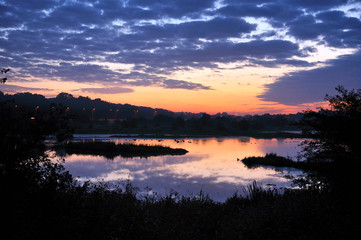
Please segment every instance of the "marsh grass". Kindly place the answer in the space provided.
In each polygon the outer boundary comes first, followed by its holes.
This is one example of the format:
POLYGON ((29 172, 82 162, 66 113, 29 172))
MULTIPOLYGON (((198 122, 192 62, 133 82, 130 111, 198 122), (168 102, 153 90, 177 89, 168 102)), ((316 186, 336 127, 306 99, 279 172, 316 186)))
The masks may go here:
POLYGON ((277 167, 296 168, 301 170, 308 171, 318 170, 322 168, 330 167, 330 163, 314 162, 296 160, 296 161, 289 157, 286 157, 280 156, 274 153, 268 153, 264 156, 260 156, 256 157, 255 156, 247 157, 241 160, 248 168, 256 168, 260 166, 277 167))
POLYGON ((26 199, 17 199, 8 206, 8 211, 16 211, 27 218, 16 218, 16 231, 12 232, 13 239, 351 239, 352 235, 359 232, 358 225, 360 221, 350 222, 354 217, 359 216, 359 210, 355 209, 355 205, 347 205, 335 196, 325 192, 314 192, 307 190, 288 190, 281 194, 273 189, 266 189, 256 183, 245 187, 242 194, 235 194, 224 202, 215 202, 202 191, 197 195, 188 197, 180 195, 173 191, 165 196, 151 194, 138 197, 140 189, 127 182, 116 186, 105 183, 92 183, 88 182, 62 192, 47 193, 45 199, 40 193, 29 193, 26 199))
POLYGON ((108 142, 96 141, 94 142, 71 142, 67 143, 64 147, 67 154, 73 154, 94 155, 103 156, 109 159, 113 159, 118 156, 125 157, 145 157, 163 155, 185 155, 188 151, 184 149, 178 148, 173 148, 165 146, 159 145, 138 144, 126 143, 116 144, 113 142, 108 142))

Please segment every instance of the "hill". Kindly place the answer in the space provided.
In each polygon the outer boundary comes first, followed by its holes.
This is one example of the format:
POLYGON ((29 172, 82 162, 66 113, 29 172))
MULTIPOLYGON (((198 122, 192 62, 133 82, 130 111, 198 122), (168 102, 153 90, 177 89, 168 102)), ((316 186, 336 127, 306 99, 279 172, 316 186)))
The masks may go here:
POLYGON ((76 97, 67 93, 61 93, 54 98, 47 98, 38 94, 27 93, 5 94, 0 91, 0 101, 6 101, 11 102, 35 113, 49 110, 55 104, 64 108, 72 117, 72 123, 76 132, 81 133, 127 133, 152 134, 165 135, 163 134, 202 136, 237 135, 260 136, 266 135, 272 137, 276 134, 278 136, 282 130, 284 136, 290 136, 285 131, 291 131, 299 130, 297 123, 302 117, 302 113, 292 114, 272 114, 236 116, 225 113, 220 113, 213 115, 205 113, 178 113, 163 109, 138 106, 127 104, 117 104, 104 101, 98 98, 94 99, 82 96, 76 97))

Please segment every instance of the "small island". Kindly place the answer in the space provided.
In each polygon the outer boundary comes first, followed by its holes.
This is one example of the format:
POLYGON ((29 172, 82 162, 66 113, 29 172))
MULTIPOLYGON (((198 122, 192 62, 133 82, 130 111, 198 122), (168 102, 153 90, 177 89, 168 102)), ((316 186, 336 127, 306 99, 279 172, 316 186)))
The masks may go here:
POLYGON ((282 167, 288 167, 292 168, 305 169, 305 164, 304 162, 294 161, 290 158, 285 157, 276 155, 275 153, 269 153, 262 157, 258 157, 254 156, 243 158, 242 161, 248 168, 255 168, 259 166, 282 167))
POLYGON ((280 156, 274 153, 268 153, 264 156, 254 156, 246 157, 240 161, 248 168, 256 168, 261 166, 266 167, 294 168, 305 171, 311 171, 325 169, 331 167, 332 167, 332 163, 328 162, 323 163, 321 162, 305 160, 306 161, 294 161, 292 158, 280 156))
POLYGON ((66 153, 69 154, 95 155, 99 156, 103 156, 109 159, 113 159, 118 156, 129 158, 136 157, 146 157, 164 155, 185 155, 188 151, 184 149, 180 148, 173 148, 166 146, 158 145, 136 144, 128 143, 116 144, 113 142, 106 142, 96 141, 94 142, 71 142, 67 143, 64 147, 66 153))

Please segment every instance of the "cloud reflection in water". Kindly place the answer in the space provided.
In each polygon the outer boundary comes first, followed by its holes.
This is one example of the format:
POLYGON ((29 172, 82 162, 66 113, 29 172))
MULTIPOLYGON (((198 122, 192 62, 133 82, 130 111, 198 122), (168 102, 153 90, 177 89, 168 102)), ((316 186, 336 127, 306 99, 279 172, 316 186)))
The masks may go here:
MULTIPOLYGON (((93 156, 69 155, 65 157, 65 166, 73 175, 78 177, 82 180, 88 180, 97 181, 102 180, 107 181, 130 180, 136 186, 140 188, 150 187, 155 193, 166 194, 173 190, 187 196, 196 194, 202 191, 209 194, 215 201, 223 201, 244 186, 256 181, 263 184, 274 184, 278 187, 290 186, 289 181, 283 177, 290 172, 282 172, 269 168, 261 168, 249 169, 236 159, 241 159, 247 156, 262 156, 268 153, 273 152, 281 155, 294 157, 299 149, 298 144, 302 141, 297 139, 257 139, 251 138, 247 139, 241 138, 212 138, 210 139, 192 139, 184 141, 175 141, 171 139, 164 139, 161 145, 187 149, 189 153, 182 156, 160 156, 145 158, 127 158, 117 157, 111 161, 101 157, 93 156)), ((134 143, 159 144, 156 139, 137 139, 134 143)), ((130 139, 115 139, 120 143, 128 141, 130 139)))

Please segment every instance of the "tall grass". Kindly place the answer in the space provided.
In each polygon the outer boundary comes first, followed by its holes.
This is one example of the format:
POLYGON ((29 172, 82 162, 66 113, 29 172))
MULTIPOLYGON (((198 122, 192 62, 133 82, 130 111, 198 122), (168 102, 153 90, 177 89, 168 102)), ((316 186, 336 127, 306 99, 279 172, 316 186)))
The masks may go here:
POLYGON ((6 204, 6 210, 3 218, 7 216, 4 230, 9 234, 9 239, 352 239, 353 234, 358 234, 360 230, 360 209, 358 205, 360 197, 350 202, 346 200, 340 201, 340 196, 331 194, 327 192, 317 192, 306 190, 286 190, 282 195, 273 189, 266 189, 256 183, 244 187, 242 194, 236 194, 222 203, 214 201, 201 190, 199 195, 188 197, 182 196, 175 192, 171 192, 165 196, 154 194, 146 194, 139 198, 140 190, 129 182, 116 185, 101 183, 95 184, 88 182, 81 185, 74 185, 65 191, 42 194, 38 192, 30 192, 22 198, 16 198, 6 204))
POLYGON ((105 142, 98 141, 94 142, 70 142, 65 145, 65 149, 66 153, 71 154, 79 154, 100 155, 112 159, 117 156, 128 157, 135 157, 139 156, 144 157, 150 156, 165 155, 182 155, 187 153, 188 151, 184 149, 167 147, 168 146, 156 145, 138 144, 126 143, 116 144, 113 142, 105 142))

